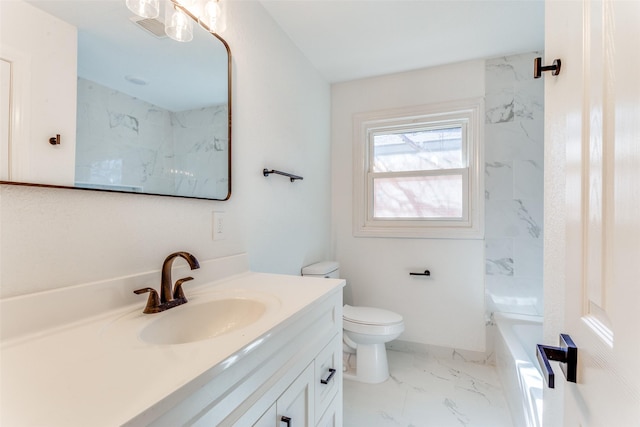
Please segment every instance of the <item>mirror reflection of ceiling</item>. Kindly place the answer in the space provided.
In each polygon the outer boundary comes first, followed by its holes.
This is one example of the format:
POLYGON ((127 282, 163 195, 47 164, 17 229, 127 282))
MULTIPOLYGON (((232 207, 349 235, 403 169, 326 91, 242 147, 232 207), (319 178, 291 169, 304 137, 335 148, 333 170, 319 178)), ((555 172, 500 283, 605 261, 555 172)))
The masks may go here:
POLYGON ((260 0, 263 6, 325 78, 332 83, 429 67, 475 59, 480 59, 544 50, 544 0, 285 0, 260 0))
MULTIPOLYGON (((187 43, 181 43, 167 37, 158 38, 148 33, 140 37, 145 31, 131 20, 135 15, 126 8, 125 0, 98 1, 84 0, 26 0, 31 4, 78 27, 78 76, 90 80, 174 112, 227 103, 228 95, 225 75, 222 79, 211 76, 211 69, 227 69, 227 51, 206 31, 194 31, 194 39, 187 43), (189 79, 177 82, 174 76, 183 74, 189 69, 189 79), (164 55, 147 55, 143 53, 163 51, 164 55), (219 54, 213 54, 213 46, 218 47, 219 54), (130 80, 147 83, 141 86, 130 80), (206 53, 193 55, 193 51, 206 53)), ((163 19, 162 10, 159 19, 163 19)))

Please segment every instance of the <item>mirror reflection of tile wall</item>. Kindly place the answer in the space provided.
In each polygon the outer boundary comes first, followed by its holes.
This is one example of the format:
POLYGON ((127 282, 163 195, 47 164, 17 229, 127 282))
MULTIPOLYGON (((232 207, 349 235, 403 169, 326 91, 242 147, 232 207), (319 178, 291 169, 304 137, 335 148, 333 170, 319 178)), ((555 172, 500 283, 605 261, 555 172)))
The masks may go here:
POLYGON ((542 315, 543 229, 543 196, 544 86, 543 79, 533 79, 533 62, 535 57, 543 55, 540 51, 486 60, 485 137, 485 274, 487 309, 489 313, 496 311, 521 314, 542 315))
POLYGON ((226 173, 216 176, 214 170, 226 170, 228 158, 227 115, 227 106, 216 106, 180 112, 173 112, 79 77, 78 86, 77 142, 76 152, 76 186, 160 194, 178 194, 186 196, 225 198, 228 184, 226 173))

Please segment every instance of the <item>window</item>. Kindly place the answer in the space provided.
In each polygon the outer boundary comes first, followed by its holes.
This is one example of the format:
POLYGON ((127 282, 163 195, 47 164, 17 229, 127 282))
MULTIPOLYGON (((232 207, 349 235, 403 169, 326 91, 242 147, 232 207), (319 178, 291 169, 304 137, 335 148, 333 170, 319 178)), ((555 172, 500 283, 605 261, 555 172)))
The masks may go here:
POLYGON ((465 238, 482 238, 482 166, 481 123, 482 99, 476 99, 460 102, 434 105, 397 110, 358 114, 354 118, 354 236, 465 238))

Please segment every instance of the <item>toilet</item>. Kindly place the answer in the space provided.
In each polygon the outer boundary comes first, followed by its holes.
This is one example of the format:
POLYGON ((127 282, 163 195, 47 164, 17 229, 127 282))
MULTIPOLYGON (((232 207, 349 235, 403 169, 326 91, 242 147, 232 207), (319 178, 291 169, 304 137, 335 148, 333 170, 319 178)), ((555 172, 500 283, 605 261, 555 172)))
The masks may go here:
MULTIPOLYGON (((366 383, 379 383, 385 381, 389 376, 389 371, 385 343, 397 338, 404 330, 404 325, 402 316, 394 312, 378 308, 357 306, 353 306, 345 304, 343 308, 343 349, 346 356, 344 378, 366 383), (351 361, 353 356, 355 362, 351 361)), ((339 264, 334 261, 326 261, 307 266, 302 269, 302 276, 329 278, 339 278, 339 264)))

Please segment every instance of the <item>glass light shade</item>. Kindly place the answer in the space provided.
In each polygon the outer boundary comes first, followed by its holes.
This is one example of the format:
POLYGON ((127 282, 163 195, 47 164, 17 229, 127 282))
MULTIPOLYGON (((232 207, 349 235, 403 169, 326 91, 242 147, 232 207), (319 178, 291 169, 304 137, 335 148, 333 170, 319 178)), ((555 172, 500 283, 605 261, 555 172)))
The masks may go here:
POLYGON ((212 32, 217 32, 218 17, 220 16, 220 10, 219 5, 217 0, 204 0, 202 8, 199 15, 199 23, 207 29, 212 32))
POLYGON ((173 4, 171 0, 167 0, 165 10, 165 33, 171 38, 180 42, 190 42, 193 38, 193 20, 173 4))
POLYGON ((126 0, 126 4, 127 8, 137 15, 144 18, 154 18, 158 17, 159 13, 159 0, 126 0))

